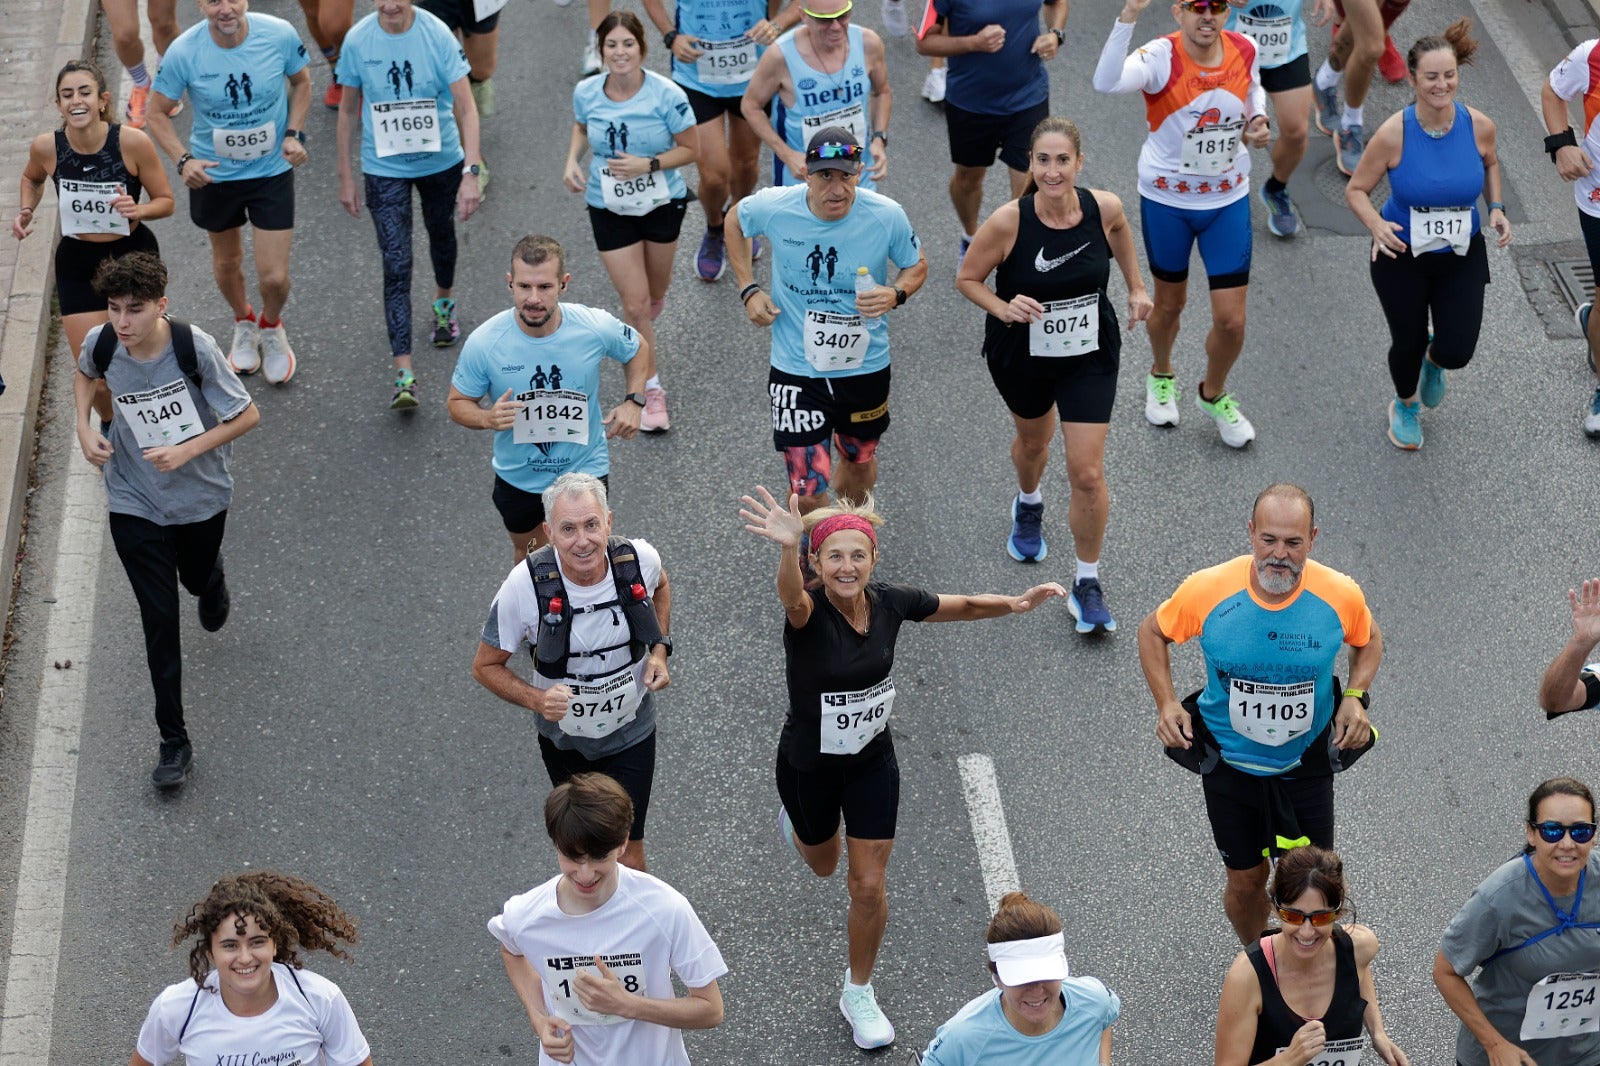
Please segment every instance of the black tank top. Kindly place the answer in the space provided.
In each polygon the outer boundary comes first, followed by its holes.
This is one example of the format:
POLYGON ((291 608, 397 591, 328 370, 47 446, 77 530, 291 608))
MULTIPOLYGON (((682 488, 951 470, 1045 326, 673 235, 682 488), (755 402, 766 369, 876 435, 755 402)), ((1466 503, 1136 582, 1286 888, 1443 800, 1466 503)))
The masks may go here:
MULTIPOLYGON (((1259 941, 1247 948, 1245 952, 1256 972, 1262 995, 1262 1007, 1250 1060, 1252 1064, 1266 1062, 1291 1043, 1295 1032, 1308 1021, 1291 1010, 1284 1000, 1259 941)), ((1335 952, 1335 980, 1332 998, 1326 1014, 1320 1019, 1324 1024, 1328 1041, 1352 1039, 1361 1036, 1366 1002, 1361 993, 1352 940, 1343 928, 1334 926, 1332 938, 1335 952)))
POLYGON ((986 318, 984 352, 987 359, 1004 361, 1035 360, 1030 369, 1041 370, 1053 365, 1059 373, 1115 373, 1120 351, 1120 328, 1106 291, 1112 260, 1096 199, 1088 189, 1076 188, 1083 217, 1077 225, 1062 230, 1048 227, 1038 219, 1032 193, 1018 200, 1019 218, 1017 235, 1011 251, 995 270, 996 295, 1007 302, 1020 293, 1044 303, 1099 293, 1099 351, 1074 358, 1036 358, 1029 354, 1029 324, 1005 322, 991 315, 986 318))
POLYGON ((142 187, 138 179, 129 172, 123 159, 120 146, 120 125, 112 122, 108 127, 105 142, 99 151, 89 154, 79 153, 70 146, 64 130, 55 130, 56 165, 53 177, 58 189, 61 177, 89 182, 104 183, 115 182, 123 185, 129 195, 136 201, 140 199, 142 187))

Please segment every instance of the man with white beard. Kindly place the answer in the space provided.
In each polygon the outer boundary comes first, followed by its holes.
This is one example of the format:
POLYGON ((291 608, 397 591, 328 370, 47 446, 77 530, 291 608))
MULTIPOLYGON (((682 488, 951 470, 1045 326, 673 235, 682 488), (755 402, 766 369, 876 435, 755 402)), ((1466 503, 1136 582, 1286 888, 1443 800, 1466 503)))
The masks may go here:
POLYGON ((1247 526, 1252 553, 1190 575, 1141 625, 1137 634, 1141 664, 1159 713, 1156 733, 1173 760, 1202 776, 1207 813, 1227 872, 1224 909, 1242 943, 1252 944, 1266 926, 1270 908, 1265 890, 1272 856, 1304 844, 1334 847, 1333 774, 1350 766, 1372 743, 1368 690, 1382 659, 1382 638, 1359 586, 1352 578, 1308 559, 1317 534, 1312 497, 1298 486, 1278 482, 1258 494, 1247 526), (1169 645, 1198 637, 1207 672, 1205 688, 1180 701, 1173 685, 1169 645), (1349 682, 1339 697, 1334 669, 1341 645, 1349 644, 1349 682))

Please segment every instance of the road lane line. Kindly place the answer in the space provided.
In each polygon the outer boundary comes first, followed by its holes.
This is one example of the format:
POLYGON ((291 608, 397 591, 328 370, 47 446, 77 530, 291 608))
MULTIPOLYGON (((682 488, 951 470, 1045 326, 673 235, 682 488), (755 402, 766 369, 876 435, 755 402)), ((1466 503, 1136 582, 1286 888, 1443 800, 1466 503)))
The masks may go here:
POLYGON ((1543 132, 1542 89, 1548 74, 1548 68, 1536 58, 1523 33, 1516 23, 1500 5, 1478 0, 1469 0, 1478 22, 1510 68, 1519 89, 1540 121, 1539 128, 1541 137, 1543 132))
POLYGON ((1003 894, 1021 889, 992 759, 984 754, 967 754, 958 759, 964 798, 967 806, 990 912, 994 913, 1003 894))

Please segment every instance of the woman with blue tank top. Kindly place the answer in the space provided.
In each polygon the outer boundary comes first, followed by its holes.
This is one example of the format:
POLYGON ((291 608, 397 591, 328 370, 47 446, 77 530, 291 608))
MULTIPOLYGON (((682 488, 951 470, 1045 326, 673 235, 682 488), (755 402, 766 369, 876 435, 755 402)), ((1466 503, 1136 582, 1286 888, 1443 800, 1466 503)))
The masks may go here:
POLYGON ((1507 247, 1513 234, 1502 203, 1495 125, 1485 114, 1456 101, 1460 67, 1471 62, 1478 44, 1470 34, 1470 19, 1462 18, 1441 34, 1421 38, 1411 47, 1406 60, 1416 102, 1386 120, 1372 138, 1347 187, 1347 204, 1372 234, 1371 277, 1391 332, 1388 363, 1396 394, 1389 406, 1388 437, 1395 446, 1410 451, 1422 447, 1421 406, 1438 407, 1446 392, 1445 370, 1464 368, 1473 357, 1482 322, 1485 287, 1490 280, 1477 200, 1486 195, 1489 208, 1488 222, 1498 235, 1497 246, 1507 247), (1371 192, 1387 176, 1391 195, 1380 212, 1372 203, 1371 192))

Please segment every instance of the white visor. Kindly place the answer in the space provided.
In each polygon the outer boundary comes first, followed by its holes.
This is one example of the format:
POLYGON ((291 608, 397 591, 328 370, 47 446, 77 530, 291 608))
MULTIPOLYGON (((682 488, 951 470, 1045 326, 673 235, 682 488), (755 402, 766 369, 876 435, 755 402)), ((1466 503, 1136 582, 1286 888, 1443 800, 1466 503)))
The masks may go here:
POLYGON ((994 963, 1001 982, 1009 986, 1019 986, 1041 981, 1058 981, 1068 978, 1069 970, 1064 948, 1064 933, 1057 933, 1045 937, 988 944, 987 951, 989 960, 994 963))

